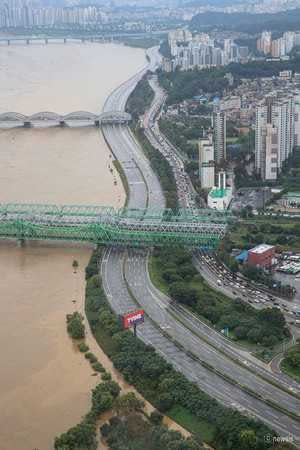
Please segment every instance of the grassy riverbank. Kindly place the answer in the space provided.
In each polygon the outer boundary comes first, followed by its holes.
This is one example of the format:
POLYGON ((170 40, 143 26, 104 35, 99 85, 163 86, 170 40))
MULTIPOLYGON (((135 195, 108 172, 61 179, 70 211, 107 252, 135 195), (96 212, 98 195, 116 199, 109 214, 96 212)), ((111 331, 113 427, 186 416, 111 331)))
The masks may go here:
MULTIPOLYGON (((112 380, 112 376, 97 359, 96 355, 91 352, 85 341, 85 329, 82 316, 76 312, 67 316, 67 330, 74 342, 91 367, 94 376, 101 375, 101 382, 92 389, 91 396, 91 407, 88 413, 84 415, 79 423, 55 438, 54 445, 55 450, 75 450, 79 449, 94 450, 98 447, 97 429, 100 420, 103 424, 100 429, 102 438, 110 448, 122 448, 130 442, 131 448, 143 448, 151 450, 165 450, 165 443, 170 444, 172 448, 183 448, 187 450, 202 450, 201 442, 190 437, 185 438, 180 433, 168 429, 162 422, 164 416, 155 410, 150 412, 145 409, 145 402, 136 396, 135 392, 122 392, 118 383, 112 380)), ((102 250, 97 248, 93 253, 86 271, 86 299, 85 308, 90 325, 97 340, 110 356, 118 354, 119 346, 117 337, 122 331, 118 318, 112 314, 105 297, 98 271, 98 262, 101 258, 102 250)))

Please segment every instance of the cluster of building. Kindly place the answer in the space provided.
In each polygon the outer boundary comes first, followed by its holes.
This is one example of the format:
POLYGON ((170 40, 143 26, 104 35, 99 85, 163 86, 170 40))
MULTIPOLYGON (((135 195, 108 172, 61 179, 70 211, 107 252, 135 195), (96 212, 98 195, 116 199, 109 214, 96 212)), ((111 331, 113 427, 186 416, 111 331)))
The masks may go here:
POLYGON ((182 70, 188 70, 195 67, 201 68, 206 68, 222 66, 226 65, 232 62, 246 62, 248 57, 248 47, 243 46, 239 46, 231 39, 224 39, 223 48, 217 45, 214 39, 205 33, 200 33, 193 36, 189 30, 182 29, 178 29, 168 33, 168 41, 172 58, 164 58, 163 63, 163 70, 169 73, 178 67, 182 70))
MULTIPOLYGON (((277 267, 277 271, 280 272, 282 272, 286 274, 295 275, 299 273, 300 271, 300 256, 296 256, 292 257, 292 256, 288 259, 290 260, 285 261, 277 267)), ((296 277, 299 278, 299 277, 300 276, 296 277)))
POLYGON ((258 51, 266 55, 270 55, 275 58, 279 57, 283 57, 289 54, 294 47, 300 45, 300 33, 290 31, 283 33, 283 36, 277 39, 272 39, 272 33, 268 31, 263 31, 260 37, 257 41, 257 47, 258 51))
POLYGON ((276 181, 282 169, 284 163, 292 153, 295 147, 300 147, 300 74, 295 73, 293 77, 291 71, 281 71, 279 76, 254 80, 242 80, 241 84, 232 91, 232 95, 225 97, 218 102, 218 106, 213 115, 213 158, 207 160, 205 149, 209 148, 208 142, 199 144, 200 163, 200 176, 202 187, 210 188, 215 175, 213 165, 219 163, 222 159, 226 160, 226 119, 239 121, 242 126, 246 126, 245 130, 251 128, 255 129, 255 172, 265 181, 276 181))
POLYGON ((208 207, 220 210, 224 210, 228 208, 232 198, 232 186, 227 186, 227 176, 225 170, 219 170, 217 173, 217 167, 226 160, 226 114, 220 110, 219 106, 215 106, 212 118, 212 129, 208 132, 206 137, 199 140, 198 149, 199 147, 199 172, 201 187, 205 189, 209 189, 208 198, 208 207))
POLYGON ((243 252, 236 254, 235 259, 240 263, 246 263, 251 266, 269 269, 276 263, 276 247, 271 245, 265 244, 261 244, 249 250, 244 250, 243 252))
POLYGON ((256 81, 256 89, 251 85, 251 95, 248 101, 241 95, 235 95, 223 99, 214 105, 214 111, 212 117, 212 128, 208 131, 207 136, 199 141, 199 171, 201 186, 210 190, 208 198, 209 206, 220 208, 228 207, 232 194, 231 188, 227 189, 222 177, 222 184, 216 170, 226 159, 226 117, 234 118, 234 113, 241 118, 242 110, 251 111, 250 124, 255 130, 255 172, 265 181, 276 181, 282 169, 284 163, 292 153, 294 148, 300 146, 300 94, 299 75, 295 74, 294 78, 289 71, 284 71, 277 80, 273 79, 265 84, 256 81))
POLYGON ((268 95, 256 105, 255 138, 255 166, 256 172, 260 175, 263 180, 276 180, 282 169, 283 163, 291 154, 294 147, 300 145, 300 90, 288 91, 276 91, 268 95))
POLYGON ((287 192, 280 198, 278 202, 280 206, 284 207, 287 210, 292 209, 296 210, 294 209, 300 210, 300 192, 287 192))
POLYGON ((300 271, 300 254, 290 254, 279 257, 276 253, 276 247, 272 245, 267 244, 263 243, 249 250, 245 250, 234 255, 237 262, 245 264, 246 263, 250 266, 266 269, 270 269, 275 267, 276 271, 285 273, 286 274, 297 275, 300 271))
POLYGON ((149 32, 147 31, 164 29, 167 18, 171 19, 176 13, 169 8, 153 8, 149 15, 149 8, 141 6, 134 9, 129 7, 119 8, 117 4, 113 1, 108 0, 91 2, 79 2, 72 0, 62 0, 58 2, 47 2, 47 4, 41 0, 7 0, 0 3, 0 28, 57 28, 62 29, 85 28, 90 28, 100 30, 149 32))
POLYGON ((206 137, 199 140, 199 171, 201 187, 206 189, 211 188, 215 185, 215 166, 226 160, 226 114, 218 109, 214 110, 212 118, 212 129, 208 132, 206 137))
POLYGON ((275 91, 285 92, 288 96, 290 92, 297 92, 300 88, 300 74, 295 72, 294 76, 291 71, 285 70, 280 72, 278 77, 271 77, 251 79, 242 78, 239 85, 233 89, 229 95, 222 98, 220 102, 220 109, 226 112, 227 118, 228 120, 237 121, 243 126, 248 127, 255 123, 256 107, 266 96, 271 94, 275 91))
POLYGON ((24 28, 41 27, 58 27, 64 24, 85 26, 100 23, 107 23, 108 19, 107 15, 99 7, 93 6, 82 6, 60 7, 56 6, 50 7, 46 7, 40 6, 33 2, 26 2, 22 0, 12 0, 1 5, 0 10, 0 28, 15 28, 20 27, 24 28))

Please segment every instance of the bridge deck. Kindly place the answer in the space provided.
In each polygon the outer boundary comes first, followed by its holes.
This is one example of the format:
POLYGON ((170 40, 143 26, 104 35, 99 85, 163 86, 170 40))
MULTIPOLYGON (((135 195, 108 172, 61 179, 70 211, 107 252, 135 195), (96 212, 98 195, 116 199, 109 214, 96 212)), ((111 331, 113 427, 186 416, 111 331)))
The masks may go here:
POLYGON ((62 115, 48 111, 43 111, 31 115, 27 115, 16 112, 5 112, 0 114, 0 126, 4 124, 21 124, 25 125, 37 123, 53 123, 57 124, 86 122, 95 124, 114 123, 128 123, 131 119, 131 114, 121 111, 116 111, 104 112, 100 114, 97 114, 85 111, 77 111, 62 115))
POLYGON ((122 208, 118 210, 111 207, 99 206, 71 205, 67 206, 31 204, 0 204, 0 238, 4 239, 13 238, 17 239, 86 241, 100 244, 115 245, 143 246, 178 245, 201 246, 216 247, 220 239, 224 236, 230 215, 212 210, 179 210, 175 212, 167 209, 163 210, 142 210, 122 208))

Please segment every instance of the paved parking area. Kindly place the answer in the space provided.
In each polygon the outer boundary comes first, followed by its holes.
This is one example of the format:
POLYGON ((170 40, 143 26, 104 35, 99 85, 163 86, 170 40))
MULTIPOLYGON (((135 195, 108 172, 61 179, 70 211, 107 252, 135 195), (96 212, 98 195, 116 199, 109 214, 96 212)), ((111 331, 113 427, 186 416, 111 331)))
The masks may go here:
POLYGON ((230 207, 233 210, 239 210, 247 206, 251 206, 255 210, 261 209, 265 206, 266 202, 270 200, 271 196, 271 190, 268 188, 241 188, 235 192, 230 207))

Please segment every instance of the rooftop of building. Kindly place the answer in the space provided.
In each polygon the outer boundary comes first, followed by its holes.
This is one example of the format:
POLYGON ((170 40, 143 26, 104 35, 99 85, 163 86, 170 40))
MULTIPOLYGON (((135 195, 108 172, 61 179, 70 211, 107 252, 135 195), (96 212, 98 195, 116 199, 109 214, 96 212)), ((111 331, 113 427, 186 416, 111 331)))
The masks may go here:
POLYGON ((241 262, 243 262, 247 260, 248 258, 248 251, 246 250, 244 250, 236 256, 235 257, 236 261, 241 262))
POLYGON ((285 198, 292 198, 299 197, 300 199, 300 193, 299 191, 297 192, 288 192, 282 196, 285 198))
POLYGON ((212 198, 223 198, 230 194, 230 188, 222 189, 218 188, 214 188, 210 191, 209 196, 210 194, 212 198))
POLYGON ((261 244, 257 246, 250 250, 249 251, 249 252, 259 254, 261 254, 268 250, 273 249, 274 249, 274 246, 267 244, 261 244))

